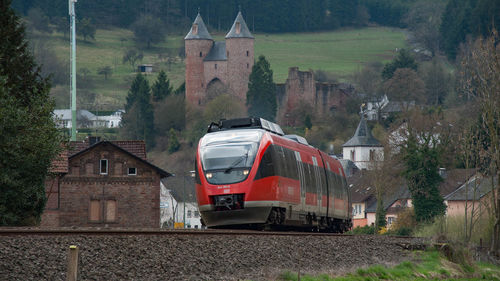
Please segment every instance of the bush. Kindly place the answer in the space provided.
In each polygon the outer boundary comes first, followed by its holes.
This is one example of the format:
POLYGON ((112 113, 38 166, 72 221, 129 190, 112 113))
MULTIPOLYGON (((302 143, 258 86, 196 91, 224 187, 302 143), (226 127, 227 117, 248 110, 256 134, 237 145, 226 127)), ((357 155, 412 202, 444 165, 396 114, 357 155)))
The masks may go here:
POLYGON ((368 225, 361 227, 359 226, 355 228, 354 228, 350 231, 347 233, 352 234, 358 235, 365 234, 375 234, 375 227, 373 226, 369 226, 368 225))

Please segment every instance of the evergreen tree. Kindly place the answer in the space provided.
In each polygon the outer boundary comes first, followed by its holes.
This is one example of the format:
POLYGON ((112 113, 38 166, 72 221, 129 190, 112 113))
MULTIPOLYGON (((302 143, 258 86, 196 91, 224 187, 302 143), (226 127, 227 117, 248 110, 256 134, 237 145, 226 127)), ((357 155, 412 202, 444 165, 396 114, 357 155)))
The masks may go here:
POLYGON ((386 211, 384 208, 383 198, 379 200, 377 200, 376 211, 375 231, 378 232, 380 229, 381 228, 386 226, 386 220, 385 215, 386 217, 386 211))
POLYGON ((391 79, 393 75, 396 70, 402 68, 408 68, 412 69, 416 71, 418 66, 415 60, 411 54, 410 53, 410 52, 405 49, 401 49, 398 53, 397 57, 393 59, 393 61, 385 65, 382 71, 382 78, 385 80, 391 79))
POLYGON ((168 151, 169 153, 173 153, 179 150, 180 146, 180 144, 178 140, 177 135, 174 129, 172 127, 169 132, 169 136, 168 151))
POLYGON ((151 90, 148 81, 139 73, 138 73, 129 90, 125 107, 125 113, 123 117, 122 126, 125 132, 125 136, 129 138, 145 140, 149 148, 155 147, 154 120, 154 111, 151 102, 151 90))
POLYGON ((277 108, 276 89, 273 80, 273 73, 268 62, 262 54, 258 59, 257 63, 254 64, 249 79, 247 97, 248 112, 250 116, 263 118, 272 121, 276 120, 275 119, 277 108))
POLYGON ((403 153, 404 157, 405 169, 403 173, 407 181, 412 198, 412 203, 414 207, 417 221, 431 221, 435 216, 444 215, 446 208, 442 197, 439 192, 438 187, 442 179, 438 173, 440 154, 439 148, 437 146, 437 141, 432 134, 421 134, 417 136, 409 129, 409 136, 403 147, 403 153))
POLYGON ((57 155, 61 139, 53 121, 52 115, 54 104, 49 95, 50 85, 48 79, 42 77, 40 70, 36 64, 25 39, 25 30, 20 19, 10 7, 11 1, 0 1, 0 75, 0 225, 34 225, 38 223, 46 203, 45 188, 45 182, 52 160, 57 155))
POLYGON ((173 92, 173 88, 170 83, 170 81, 167 77, 166 73, 162 70, 159 74, 156 81, 153 85, 152 88, 153 100, 155 101, 159 101, 163 100, 173 92))

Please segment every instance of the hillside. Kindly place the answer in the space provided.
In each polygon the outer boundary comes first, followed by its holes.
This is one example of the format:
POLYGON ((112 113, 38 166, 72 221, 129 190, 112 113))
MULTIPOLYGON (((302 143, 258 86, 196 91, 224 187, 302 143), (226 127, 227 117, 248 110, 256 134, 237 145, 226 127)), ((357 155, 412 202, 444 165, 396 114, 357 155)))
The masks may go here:
MULTIPOLYGON (((397 48, 405 47, 405 34, 399 29, 380 27, 367 27, 369 28, 354 29, 331 32, 304 33, 264 34, 254 34, 256 39, 255 46, 255 56, 264 55, 270 61, 274 74, 274 80, 278 83, 285 82, 289 67, 296 66, 304 70, 310 69, 327 71, 344 80, 355 71, 360 69, 364 63, 379 61, 385 62, 391 59, 397 48)), ((130 64, 122 64, 123 53, 130 48, 136 48, 132 32, 125 29, 98 29, 94 40, 86 42, 78 38, 77 45, 77 70, 88 69, 87 79, 90 83, 76 81, 82 95, 95 94, 95 98, 87 99, 82 98, 80 102, 82 107, 92 107, 102 110, 114 110, 122 107, 130 84, 135 74, 130 64), (109 66, 113 69, 111 76, 106 79, 103 75, 98 75, 98 68, 109 66)), ((178 54, 182 52, 183 40, 183 35, 169 35, 166 42, 148 49, 143 49, 144 57, 140 63, 153 63, 156 69, 164 69, 176 88, 184 81, 184 61, 178 54)), ((69 53, 69 40, 61 34, 55 33, 49 36, 37 37, 47 39, 51 48, 56 51, 57 57, 62 61, 68 61, 69 53)), ((52 92, 57 96, 58 108, 67 107, 67 85, 57 85, 52 92)), ((214 40, 223 40, 225 34, 213 34, 214 40)), ((156 74, 148 75, 150 81, 154 81, 156 74)))

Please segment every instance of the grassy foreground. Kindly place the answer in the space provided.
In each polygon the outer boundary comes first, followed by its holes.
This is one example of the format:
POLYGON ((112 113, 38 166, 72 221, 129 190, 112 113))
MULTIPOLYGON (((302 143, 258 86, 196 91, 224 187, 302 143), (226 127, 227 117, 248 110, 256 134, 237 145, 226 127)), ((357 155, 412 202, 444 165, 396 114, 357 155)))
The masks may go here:
MULTIPOLYGON (((367 28, 343 30, 332 32, 269 34, 255 33, 255 56, 264 55, 270 61, 274 74, 274 81, 281 84, 287 79, 289 67, 297 66, 302 70, 315 70, 319 69, 333 73, 343 80, 354 72, 362 68, 363 64, 371 62, 386 62, 391 60, 397 48, 405 47, 405 35, 401 30, 383 27, 367 27, 367 28)), ((135 74, 130 64, 122 64, 122 57, 126 50, 136 47, 133 34, 130 30, 113 28, 96 30, 95 40, 85 42, 78 37, 77 44, 77 71, 84 68, 89 71, 88 76, 92 81, 92 85, 83 85, 77 81, 77 88, 85 87, 89 91, 96 93, 96 99, 102 110, 116 110, 123 105, 128 89, 135 74), (111 76, 105 79, 103 75, 98 75, 98 69, 109 65, 113 71, 111 76)), ((149 63, 154 64, 157 70, 164 69, 176 88, 184 81, 185 71, 184 61, 178 56, 180 49, 183 45, 183 39, 184 35, 169 35, 166 42, 153 46, 149 49, 142 49, 144 57, 140 63, 149 63)), ((69 39, 58 32, 50 35, 38 35, 48 38, 50 47, 54 50, 59 59, 67 62, 69 58, 69 39)), ((224 40, 225 33, 211 33, 216 41, 224 40)), ((156 79, 156 72, 147 76, 151 82, 156 79)))
MULTIPOLYGON (((330 277, 327 275, 311 276, 305 275, 300 277, 300 281, 365 281, 388 280, 484 280, 500 280, 500 266, 496 266, 489 264, 480 263, 476 264, 472 267, 468 266, 463 266, 449 261, 436 251, 415 251, 414 256, 415 262, 406 261, 394 267, 390 268, 381 265, 377 265, 364 269, 358 269, 355 273, 351 273, 341 277, 330 277)), ((278 280, 299 280, 297 273, 287 272, 282 274, 278 280)))

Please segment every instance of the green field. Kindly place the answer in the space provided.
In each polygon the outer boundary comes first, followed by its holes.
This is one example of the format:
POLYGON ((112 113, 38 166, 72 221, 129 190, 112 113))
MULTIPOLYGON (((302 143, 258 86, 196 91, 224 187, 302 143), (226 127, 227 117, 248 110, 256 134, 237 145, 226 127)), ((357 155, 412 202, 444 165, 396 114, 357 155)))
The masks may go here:
MULTIPOLYGON (((402 30, 382 27, 369 27, 367 28, 346 30, 331 32, 306 33, 266 34, 255 34, 255 56, 264 55, 270 61, 274 74, 274 80, 278 83, 285 82, 289 67, 297 66, 302 70, 315 70, 319 69, 333 73, 342 80, 346 80, 355 71, 360 69, 365 63, 378 61, 385 62, 391 60, 396 48, 405 47, 405 36, 402 30)), ((132 32, 124 29, 99 29, 95 36, 96 41, 85 42, 79 38, 77 42, 77 70, 84 68, 88 69, 94 85, 86 89, 96 93, 98 103, 103 110, 113 110, 123 105, 130 84, 135 74, 129 64, 122 64, 122 58, 125 51, 135 46, 132 32), (99 67, 110 66, 114 69, 112 76, 105 80, 104 76, 97 74, 99 67)), ((176 88, 184 81, 184 61, 177 55, 183 43, 183 35, 169 35, 167 41, 144 51, 144 58, 140 63, 153 63, 157 69, 164 69, 176 88), (166 58, 168 53, 173 54, 169 64, 166 58)), ((69 57, 69 40, 60 34, 53 34, 50 39, 50 44, 60 58, 67 61, 69 57)), ((223 40, 225 34, 212 34, 215 40, 223 40)), ((150 81, 154 81, 156 74, 149 75, 150 81)), ((77 84, 78 89, 83 85, 77 84)))

